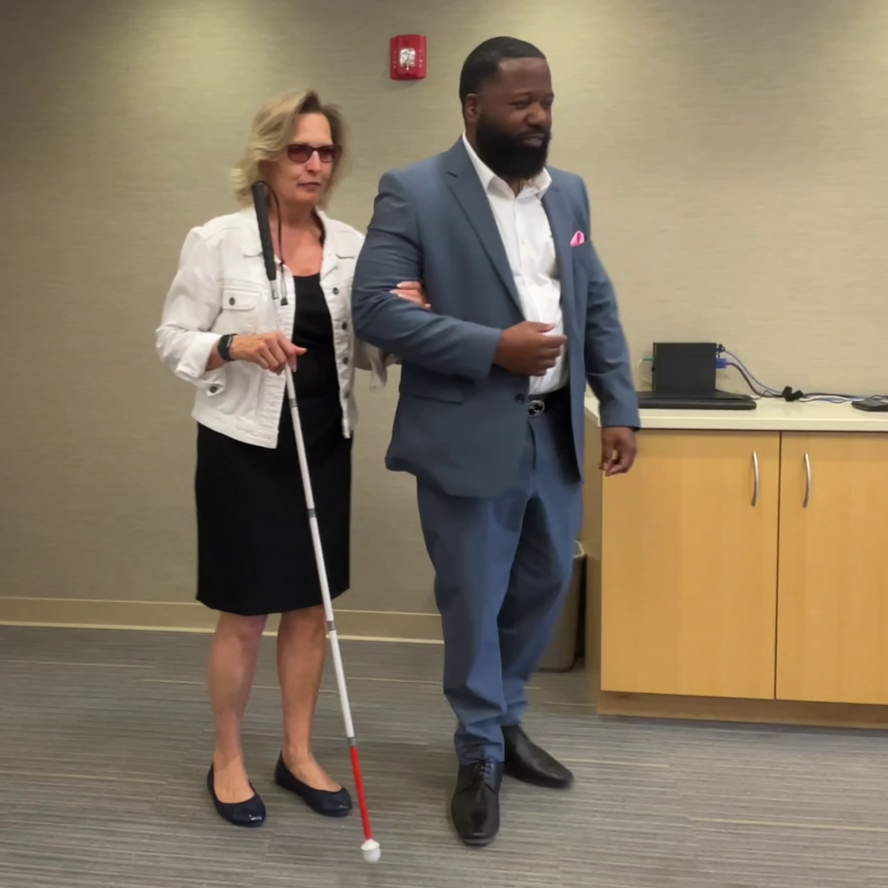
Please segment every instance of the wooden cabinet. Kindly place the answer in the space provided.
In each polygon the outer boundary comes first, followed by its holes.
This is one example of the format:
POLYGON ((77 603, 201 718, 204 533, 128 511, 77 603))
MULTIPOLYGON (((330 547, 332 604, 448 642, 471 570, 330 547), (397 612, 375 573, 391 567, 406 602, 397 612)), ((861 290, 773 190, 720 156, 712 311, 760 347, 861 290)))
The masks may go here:
POLYGON ((888 704, 888 435, 870 434, 784 433, 782 437, 780 543, 777 625, 777 695, 778 699, 845 703, 888 704))
POLYGON ((780 436, 776 433, 664 432, 640 435, 638 461, 630 475, 609 479, 603 486, 601 587, 604 592, 601 607, 601 687, 605 690, 646 693, 730 697, 773 698, 775 678, 775 630, 780 453, 780 436))
POLYGON ((888 723, 888 422, 870 432, 877 421, 845 406, 844 424, 861 423, 867 431, 834 431, 830 407, 782 407, 793 420, 810 409, 823 411, 821 427, 798 432, 769 423, 765 412, 746 432, 739 417, 721 420, 736 425, 725 429, 652 429, 639 435, 639 458, 632 473, 595 485, 598 506, 589 524, 601 544, 594 551, 595 618, 598 622, 592 667, 601 710, 613 712, 828 723, 856 723, 876 723, 888 723), (681 701, 709 699, 708 710, 681 701))

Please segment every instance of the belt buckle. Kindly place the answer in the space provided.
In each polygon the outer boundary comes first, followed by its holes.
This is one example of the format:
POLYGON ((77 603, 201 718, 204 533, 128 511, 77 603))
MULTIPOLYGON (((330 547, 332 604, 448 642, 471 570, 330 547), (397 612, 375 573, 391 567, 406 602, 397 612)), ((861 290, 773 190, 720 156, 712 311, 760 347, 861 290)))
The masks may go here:
POLYGON ((534 399, 529 402, 528 409, 529 416, 537 416, 541 414, 545 411, 546 406, 544 400, 534 399))

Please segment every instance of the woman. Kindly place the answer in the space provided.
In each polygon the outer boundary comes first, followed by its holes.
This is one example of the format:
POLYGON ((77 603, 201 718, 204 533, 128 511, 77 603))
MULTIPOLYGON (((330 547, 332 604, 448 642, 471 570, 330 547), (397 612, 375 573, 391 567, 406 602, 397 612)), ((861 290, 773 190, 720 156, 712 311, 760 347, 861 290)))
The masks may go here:
MULTIPOLYGON (((209 688, 218 737, 206 784, 219 815, 236 826, 260 826, 266 818, 265 805, 249 783, 241 743, 241 726, 254 676, 261 637, 269 614, 282 614, 277 639, 277 663, 283 703, 284 741, 275 772, 276 783, 300 796, 313 810, 328 816, 344 816, 351 810, 350 794, 324 771, 312 752, 311 733, 326 649, 325 619, 290 412, 285 400, 285 366, 294 368, 297 394, 332 597, 348 589, 352 434, 357 420, 352 380, 356 363, 384 381, 385 361, 380 353, 353 340, 350 313, 350 287, 363 236, 352 227, 329 218, 322 210, 343 166, 344 126, 339 112, 309 93, 283 95, 263 107, 255 118, 250 140, 232 177, 241 212, 216 218, 188 233, 156 336, 160 358, 179 376, 197 387, 193 416, 198 423, 195 489, 198 530, 198 601, 220 613, 209 660, 209 688), (265 271, 250 186, 261 180, 270 185, 273 237, 283 293, 279 300, 272 298, 265 271)), ((424 297, 418 283, 407 282, 396 292, 422 304, 424 297)))

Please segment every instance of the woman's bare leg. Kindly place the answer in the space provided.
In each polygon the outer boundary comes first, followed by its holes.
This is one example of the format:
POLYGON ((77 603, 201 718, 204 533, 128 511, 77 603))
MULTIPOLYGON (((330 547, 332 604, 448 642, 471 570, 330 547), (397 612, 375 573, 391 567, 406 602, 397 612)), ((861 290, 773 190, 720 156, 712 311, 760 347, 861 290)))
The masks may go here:
POLYGON ((341 786, 332 780, 315 760, 312 750, 312 729, 326 652, 326 626, 323 606, 282 614, 277 643, 277 663, 283 702, 284 730, 285 737, 283 751, 284 762, 293 775, 311 788, 333 792, 340 790, 341 786))
POLYGON ((241 742, 241 727, 253 683, 262 635, 267 617, 245 617, 221 613, 213 641, 209 662, 209 691, 216 722, 217 742, 214 756, 215 788, 219 801, 232 804, 245 801, 253 795, 247 774, 241 742))

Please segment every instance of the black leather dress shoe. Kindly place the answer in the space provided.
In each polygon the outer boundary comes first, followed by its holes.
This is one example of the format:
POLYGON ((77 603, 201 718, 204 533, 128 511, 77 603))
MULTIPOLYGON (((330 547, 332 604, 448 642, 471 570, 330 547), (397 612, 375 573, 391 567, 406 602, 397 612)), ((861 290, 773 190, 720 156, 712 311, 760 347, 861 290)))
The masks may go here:
POLYGON ((507 726, 503 730, 505 749, 505 770, 510 776, 527 783, 542 787, 562 789, 569 788, 573 783, 573 774, 554 758, 531 741, 520 726, 507 726))
POLYGON ((256 793, 250 798, 242 802, 234 803, 224 803, 219 800, 216 794, 215 785, 214 766, 211 766, 207 777, 207 785, 217 813, 225 820, 233 825, 243 827, 260 827, 266 820, 266 808, 261 798, 256 793))
POLYGON ((276 767, 274 775, 276 783, 281 787, 301 797, 306 804, 317 813, 329 817, 343 817, 348 815, 352 808, 352 802, 348 791, 344 788, 334 792, 316 789, 312 788, 295 777, 286 765, 281 754, 276 767))
POLYGON ((482 846, 490 844, 497 835, 500 825, 499 794, 503 773, 503 764, 493 759, 488 759, 479 762, 461 765, 459 769, 456 788, 451 805, 451 813, 455 829, 463 842, 471 846, 482 846))

